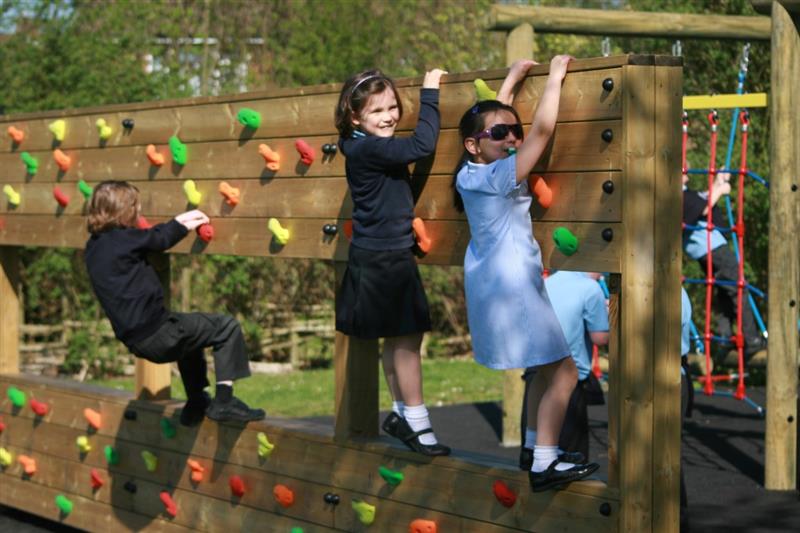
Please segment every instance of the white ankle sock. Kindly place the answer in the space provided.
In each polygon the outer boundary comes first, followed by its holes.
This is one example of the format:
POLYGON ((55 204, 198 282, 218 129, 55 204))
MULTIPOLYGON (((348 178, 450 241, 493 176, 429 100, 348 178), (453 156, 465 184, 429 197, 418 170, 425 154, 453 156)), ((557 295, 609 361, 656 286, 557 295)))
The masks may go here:
POLYGON ((402 417, 404 416, 404 402, 402 401, 393 401, 392 404, 392 411, 402 417))
MULTIPOLYGON (((545 471, 550 465, 554 461, 558 458, 559 451, 557 446, 542 446, 536 445, 534 448, 534 460, 530 471, 538 473, 545 471)), ((559 462, 555 468, 558 471, 562 471, 571 468, 576 465, 571 463, 559 462)))
MULTIPOLYGON (((404 416, 409 425, 415 432, 423 430, 431 427, 428 410, 423 403, 417 406, 412 406, 406 405, 404 408, 404 416)), ((420 435, 419 438, 420 443, 427 445, 433 445, 437 444, 437 440, 432 432, 420 435)))
POLYGON ((525 448, 533 450, 535 446, 536 442, 536 438, 537 432, 529 428, 526 428, 525 435, 525 439, 524 446, 525 448))

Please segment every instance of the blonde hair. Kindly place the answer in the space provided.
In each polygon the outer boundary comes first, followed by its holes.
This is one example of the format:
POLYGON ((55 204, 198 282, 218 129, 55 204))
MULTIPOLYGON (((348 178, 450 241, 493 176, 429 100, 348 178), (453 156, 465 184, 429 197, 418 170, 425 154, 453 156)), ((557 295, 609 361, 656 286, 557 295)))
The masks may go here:
POLYGON ((140 211, 139 192, 138 188, 124 181, 111 180, 102 182, 95 187, 89 204, 87 228, 90 233, 94 234, 99 233, 115 228, 136 227, 140 211))

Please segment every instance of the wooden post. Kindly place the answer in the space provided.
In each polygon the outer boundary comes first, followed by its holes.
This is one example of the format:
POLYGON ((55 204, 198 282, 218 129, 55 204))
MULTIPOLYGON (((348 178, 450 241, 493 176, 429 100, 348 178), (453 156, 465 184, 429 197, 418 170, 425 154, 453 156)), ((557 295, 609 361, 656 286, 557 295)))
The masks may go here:
POLYGON ((800 129, 797 116, 800 99, 797 93, 797 81, 800 77, 800 40, 797 23, 778 1, 772 3, 770 130, 770 159, 771 163, 769 247, 769 329, 766 430, 765 443, 765 488, 773 490, 791 490, 797 488, 798 341, 798 309, 800 305, 800 244, 797 237, 800 227, 800 155, 798 148, 800 129))
MULTIPOLYGON (((334 367, 335 373, 335 419, 334 438, 340 442, 345 441, 352 437, 376 437, 378 433, 378 414, 379 410, 378 387, 378 363, 379 357, 378 340, 363 340, 336 332, 335 337, 334 367)), ((346 267, 346 262, 335 262, 337 297, 346 267)))
POLYGON ((681 442, 681 406, 680 397, 681 375, 680 369, 682 245, 680 234, 673 225, 663 222, 682 220, 681 142, 680 130, 676 127, 680 120, 682 109, 682 70, 680 66, 660 67, 656 64, 655 90, 657 95, 653 120, 655 139, 655 196, 652 226, 654 230, 654 282, 657 289, 654 293, 654 336, 652 341, 653 367, 653 484, 653 531, 678 533, 680 521, 679 493, 681 442))
MULTIPOLYGON (((520 419, 525 389, 525 384, 521 377, 524 368, 504 371, 502 411, 502 446, 520 446, 522 438, 520 424, 520 419)), ((533 59, 535 43, 533 27, 527 23, 522 23, 511 30, 508 34, 506 44, 506 63, 508 67, 517 59, 533 59)))
POLYGON ((19 374, 19 340, 22 315, 21 310, 21 295, 19 291, 19 256, 17 247, 5 246, 0 246, 0 373, 19 374))
POLYGON ((609 417, 617 417, 620 506, 619 531, 678 531, 679 430, 680 236, 668 222, 680 220, 679 130, 674 126, 679 119, 681 106, 681 68, 658 69, 648 65, 623 66, 623 117, 621 136, 623 160, 623 239, 620 322, 622 334, 619 343, 616 412, 609 412, 609 417))
MULTIPOLYGON (((135 363, 135 389, 138 399, 165 400, 170 398, 171 374, 171 364, 156 364, 137 357, 135 363)), ((164 305, 170 309, 171 292, 170 283, 170 257, 165 254, 151 254, 148 259, 158 273, 164 292, 164 305)))
POLYGON ((528 23, 521 23, 510 31, 507 36, 506 45, 506 62, 508 67, 515 61, 519 59, 533 59, 536 51, 534 28, 528 23))

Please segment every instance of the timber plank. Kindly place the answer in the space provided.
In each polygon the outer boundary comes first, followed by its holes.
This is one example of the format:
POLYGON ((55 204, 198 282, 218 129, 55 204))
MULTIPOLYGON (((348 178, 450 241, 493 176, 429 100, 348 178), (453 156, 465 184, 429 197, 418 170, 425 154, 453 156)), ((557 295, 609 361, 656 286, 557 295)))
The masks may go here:
MULTIPOLYGON (((19 350, 20 328, 22 317, 20 274, 19 270, 20 262, 19 252, 16 247, 0 246, 0 372, 7 373, 19 373, 19 350)), ((0 217, 0 230, 3 225, 3 219, 0 217)))
MULTIPOLYGON (((249 100, 231 99, 210 103, 201 103, 194 99, 183 105, 180 100, 169 108, 162 107, 125 111, 109 106, 105 110, 76 110, 72 113, 56 111, 28 118, 24 115, 6 116, 0 124, 3 132, 12 124, 26 132, 26 138, 20 146, 14 146, 9 138, 3 145, 3 152, 51 150, 55 145, 47 125, 59 116, 66 121, 66 136, 59 145, 62 149, 93 148, 155 144, 164 145, 171 135, 176 135, 184 142, 237 141, 242 142, 273 137, 326 135, 338 137, 333 121, 333 112, 338 101, 340 86, 335 85, 326 92, 307 95, 276 93, 276 97, 254 96, 249 100), (254 109, 262 114, 262 126, 254 131, 245 129, 235 118, 242 107, 254 109), (103 142, 98 138, 96 122, 102 117, 114 130, 111 138, 103 142), (135 126, 130 132, 123 129, 120 122, 127 118, 134 119, 135 126)), ((559 113, 561 121, 612 119, 621 117, 620 68, 604 70, 574 71, 564 81, 559 113), (602 81, 607 78, 617 82, 611 91, 602 90, 602 81)), ((440 109, 443 128, 456 128, 462 115, 475 101, 473 79, 452 82, 446 75, 440 89, 440 109)), ((523 117, 531 116, 545 85, 547 70, 535 69, 521 85, 515 106, 523 117)), ((419 105, 419 87, 399 84, 398 89, 405 113, 398 127, 399 131, 409 131, 414 128, 419 105)), ((506 71, 502 75, 488 80, 490 86, 498 89, 506 71)))
MULTIPOLYGON (((211 243, 205 243, 195 235, 190 235, 171 249, 170 253, 201 253, 288 258, 306 258, 346 260, 349 243, 342 230, 347 219, 334 219, 294 218, 280 220, 281 224, 290 231, 290 241, 283 247, 274 242, 265 220, 227 217, 211 220, 216 234, 211 243), (330 239, 322 233, 323 224, 338 223, 339 233, 330 239)), ((614 235, 620 236, 622 226, 617 223, 576 223, 536 222, 534 232, 541 246, 544 265, 549 268, 572 270, 619 272, 621 240, 618 236, 608 243, 602 238, 603 230, 611 229, 614 235), (579 239, 580 251, 569 257, 556 250, 550 235, 559 226, 566 227, 579 239)), ((84 248, 87 237, 85 217, 67 216, 54 217, 31 215, 4 216, 4 228, 0 230, 0 245, 16 245, 84 248)), ((442 265, 462 265, 465 248, 469 241, 469 228, 466 221, 426 221, 426 228, 434 246, 427 255, 419 260, 421 264, 442 265)), ((159 216, 149 221, 154 223, 166 221, 159 216)))
MULTIPOLYGON (((425 505, 442 512, 454 512, 477 520, 493 514, 492 520, 510 527, 524 527, 533 522, 549 525, 572 523, 580 517, 593 520, 601 503, 608 502, 617 509, 612 495, 595 482, 573 484, 569 490, 550 495, 533 495, 528 492, 525 473, 506 468, 488 468, 452 458, 441 458, 431 461, 408 452, 391 450, 379 445, 371 445, 372 452, 333 444, 329 437, 326 442, 306 433, 300 434, 269 426, 252 424, 239 435, 232 427, 223 435, 214 423, 206 422, 195 432, 180 427, 176 439, 163 439, 157 424, 161 416, 152 405, 136 401, 138 415, 137 422, 125 421, 121 414, 125 406, 115 401, 100 401, 100 409, 104 416, 104 425, 98 434, 90 437, 94 449, 83 459, 85 463, 103 467, 102 446, 110 443, 118 447, 121 455, 121 464, 111 470, 123 475, 145 477, 163 484, 181 480, 176 486, 184 488, 189 483, 185 457, 215 459, 237 464, 246 478, 266 471, 277 477, 317 483, 320 477, 320 465, 331 465, 325 480, 334 486, 382 498, 388 498, 413 505, 425 505), (491 493, 493 479, 502 479, 517 490, 521 500, 513 512, 508 512, 495 501, 491 493), (403 471, 407 479, 392 491, 377 474, 377 467, 382 464, 403 471), (257 456, 256 429, 264 429, 276 447, 269 459, 262 463, 257 456), (159 469, 154 473, 145 472, 140 458, 141 442, 148 443, 149 448, 159 455, 159 469), (459 498, 454 500, 451 495, 452 486, 459 486, 459 498)), ((77 402, 55 388, 32 384, 24 388, 25 379, 12 381, 32 395, 58 405, 38 427, 34 427, 31 410, 25 409, 15 417, 7 417, 10 429, 1 438, 24 443, 35 450, 77 460, 77 449, 68 447, 85 429, 79 413, 84 401, 77 402), (63 427, 62 422, 73 424, 77 422, 77 428, 63 427)), ((173 408, 162 414, 175 418, 173 408)), ((219 474, 215 463, 215 475, 227 479, 225 473, 219 474)))
MULTIPOLYGON (((258 153, 259 141, 241 143, 230 141, 187 143, 188 159, 186 166, 172 165, 168 149, 161 144, 157 149, 166 156, 166 163, 161 167, 153 167, 145 155, 145 147, 141 146, 77 150, 65 150, 66 154, 73 158, 73 166, 64 174, 58 169, 50 150, 29 152, 39 160, 40 166, 36 176, 29 176, 18 154, 0 154, 0 168, 6 168, 7 172, 3 179, 4 184, 75 182, 81 179, 92 182, 114 179, 133 181, 158 181, 162 179, 224 180, 239 178, 258 178, 267 183, 275 178, 310 177, 345 177, 344 155, 322 158, 321 148, 323 144, 336 141, 332 136, 316 136, 305 138, 317 152, 317 159, 309 166, 301 163, 292 138, 269 138, 261 140, 281 155, 281 167, 277 172, 267 171, 264 160, 258 153)), ((603 141, 601 137, 606 128, 619 137, 621 124, 619 120, 599 120, 595 121, 564 122, 557 125, 551 144, 537 164, 535 172, 609 171, 621 169, 620 140, 603 141)), ((451 174, 464 153, 457 129, 446 129, 441 132, 429 174, 451 174)))
MULTIPOLYGON (((299 179, 276 179, 266 182, 254 179, 228 180, 229 185, 240 189, 240 203, 234 207, 228 205, 218 191, 218 182, 209 180, 197 182, 197 187, 204 197, 198 208, 213 218, 231 216, 239 218, 257 217, 300 218, 339 218, 352 212, 352 204, 345 177, 299 179)), ((594 173, 551 173, 542 175, 553 192, 554 202, 545 210, 534 199, 532 213, 533 220, 588 222, 620 222, 621 218, 620 176, 618 172, 594 173), (603 192, 603 184, 607 180, 616 185, 612 194, 603 192)), ((53 195, 54 184, 33 182, 19 185, 17 189, 24 200, 16 207, 0 203, 0 213, 27 215, 86 215, 87 203, 72 183, 57 184, 59 188, 71 198, 66 208, 59 207, 53 195)), ((185 210, 187 206, 180 180, 160 180, 149 182, 137 182, 143 214, 147 217, 169 217, 185 210)), ((465 220, 464 215, 456 211, 452 201, 452 176, 432 175, 427 179, 416 206, 415 214, 426 220, 465 220)))

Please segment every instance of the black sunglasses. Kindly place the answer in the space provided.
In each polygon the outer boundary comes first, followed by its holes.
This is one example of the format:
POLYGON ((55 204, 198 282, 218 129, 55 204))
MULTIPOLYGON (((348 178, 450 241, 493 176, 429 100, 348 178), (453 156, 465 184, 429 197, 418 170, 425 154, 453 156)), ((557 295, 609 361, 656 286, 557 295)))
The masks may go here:
POLYGON ((518 124, 497 124, 473 136, 477 140, 487 137, 489 137, 493 140, 497 141, 504 140, 510 132, 518 139, 523 139, 524 134, 522 126, 518 124))

